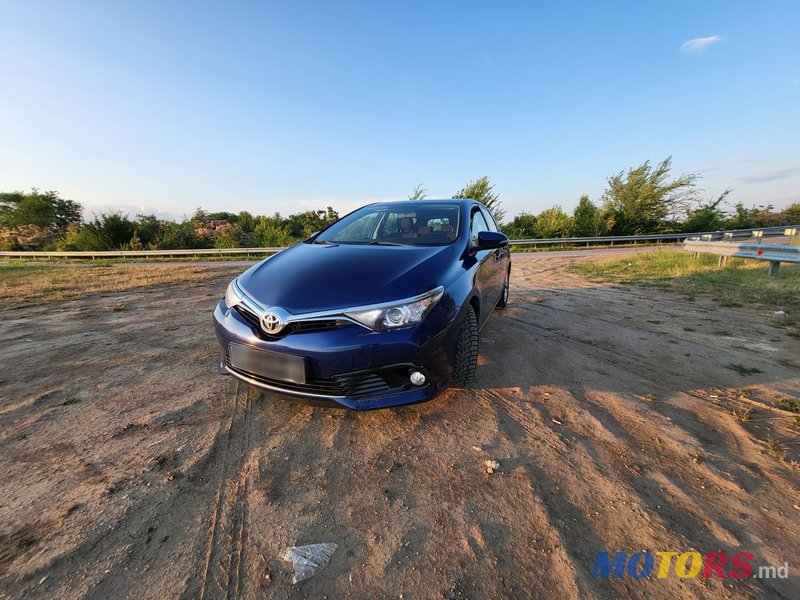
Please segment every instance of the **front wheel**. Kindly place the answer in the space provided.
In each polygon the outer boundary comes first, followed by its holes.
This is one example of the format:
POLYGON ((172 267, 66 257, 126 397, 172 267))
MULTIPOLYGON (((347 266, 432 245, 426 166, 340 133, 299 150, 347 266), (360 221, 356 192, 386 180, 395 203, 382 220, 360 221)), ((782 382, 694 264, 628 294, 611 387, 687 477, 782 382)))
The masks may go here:
POLYGON ((496 306, 501 309, 507 306, 509 297, 510 283, 510 272, 507 272, 502 291, 501 296, 496 306))
POLYGON ((466 387, 473 382, 477 365, 478 347, 478 327, 476 314, 472 306, 468 306, 463 316, 455 347, 453 370, 453 386, 458 387, 466 387))

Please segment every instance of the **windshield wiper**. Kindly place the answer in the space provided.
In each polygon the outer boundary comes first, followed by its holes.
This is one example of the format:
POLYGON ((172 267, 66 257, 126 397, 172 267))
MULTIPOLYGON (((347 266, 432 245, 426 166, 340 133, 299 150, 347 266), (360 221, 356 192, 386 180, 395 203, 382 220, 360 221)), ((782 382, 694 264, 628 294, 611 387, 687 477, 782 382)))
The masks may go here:
POLYGON ((407 244, 398 243, 392 242, 381 241, 377 240, 373 240, 368 243, 368 245, 376 245, 397 246, 406 246, 407 244))

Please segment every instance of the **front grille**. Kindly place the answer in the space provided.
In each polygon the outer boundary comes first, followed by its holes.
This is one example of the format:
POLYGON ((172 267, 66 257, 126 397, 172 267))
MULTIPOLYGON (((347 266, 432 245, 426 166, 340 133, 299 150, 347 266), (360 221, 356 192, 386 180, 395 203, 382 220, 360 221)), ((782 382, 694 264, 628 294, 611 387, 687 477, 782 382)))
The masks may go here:
POLYGON ((346 325, 350 325, 349 321, 333 319, 326 319, 328 320, 299 321, 288 324, 281 333, 297 333, 319 331, 336 328, 346 325))
POLYGON ((226 356, 226 365, 232 370, 242 374, 256 381, 288 391, 304 392, 329 396, 347 396, 355 399, 378 396, 393 391, 385 379, 376 373, 358 373, 343 375, 332 378, 323 378, 311 379, 303 384, 271 379, 234 368, 226 356))
POLYGON ((342 319, 328 319, 320 320, 298 321, 290 323, 276 335, 267 334, 262 330, 258 316, 240 305, 235 307, 238 313, 254 327, 257 332, 262 338, 272 340, 282 338, 293 333, 306 333, 323 331, 352 325, 352 322, 342 319))
POLYGON ((235 309, 240 315, 252 325, 260 330, 260 324, 258 316, 253 313, 246 308, 240 305, 236 305, 235 309))

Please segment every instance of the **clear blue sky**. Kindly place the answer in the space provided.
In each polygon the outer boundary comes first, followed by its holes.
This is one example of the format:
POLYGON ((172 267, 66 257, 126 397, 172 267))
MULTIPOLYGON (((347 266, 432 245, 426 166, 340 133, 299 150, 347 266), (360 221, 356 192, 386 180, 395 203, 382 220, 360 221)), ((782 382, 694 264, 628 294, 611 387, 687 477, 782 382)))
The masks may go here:
POLYGON ((783 205, 800 200, 800 5, 797 1, 577 2, 337 2, 38 2, 0 2, 0 191, 35 187, 57 190, 89 207, 140 206, 181 216, 197 208, 285 213, 328 205, 345 211, 372 200, 404 198, 415 184, 423 183, 432 197, 448 197, 470 179, 489 175, 511 216, 523 210, 535 212, 557 203, 570 210, 584 192, 599 201, 607 176, 648 159, 654 162, 673 154, 676 172, 701 172, 709 197, 733 186, 732 201, 783 205))

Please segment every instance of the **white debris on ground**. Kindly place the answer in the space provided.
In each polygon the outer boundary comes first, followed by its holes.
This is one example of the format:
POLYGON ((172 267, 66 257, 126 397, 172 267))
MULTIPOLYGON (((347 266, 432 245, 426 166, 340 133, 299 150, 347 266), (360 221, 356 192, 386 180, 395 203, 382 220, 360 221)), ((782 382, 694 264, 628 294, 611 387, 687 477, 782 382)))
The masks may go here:
POLYGON ((500 467, 500 463, 494 460, 485 460, 484 463, 487 473, 491 474, 495 472, 495 470, 499 469, 500 467))
POLYGON ((319 571, 325 568, 338 545, 334 543, 322 543, 292 547, 286 550, 283 556, 283 560, 293 563, 294 569, 293 584, 300 582, 313 576, 319 571))

